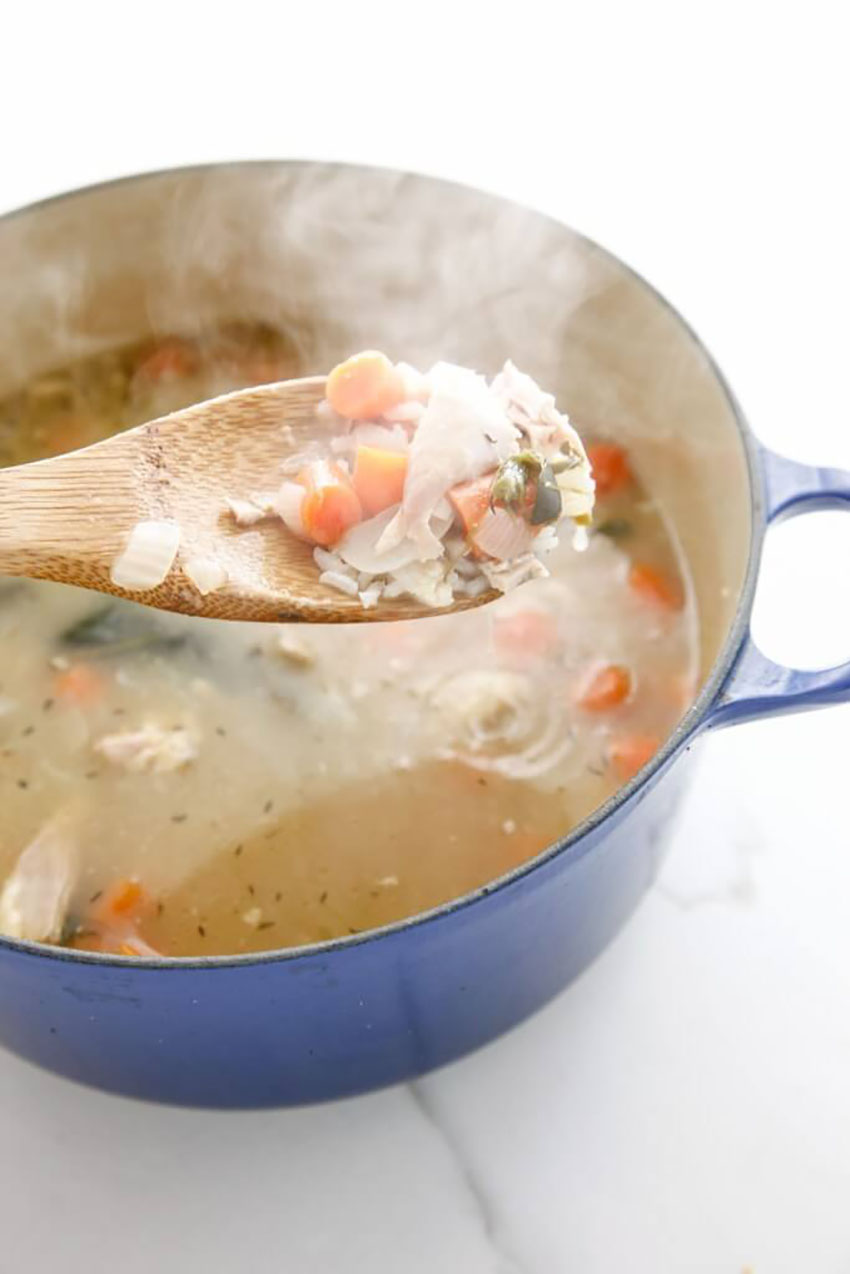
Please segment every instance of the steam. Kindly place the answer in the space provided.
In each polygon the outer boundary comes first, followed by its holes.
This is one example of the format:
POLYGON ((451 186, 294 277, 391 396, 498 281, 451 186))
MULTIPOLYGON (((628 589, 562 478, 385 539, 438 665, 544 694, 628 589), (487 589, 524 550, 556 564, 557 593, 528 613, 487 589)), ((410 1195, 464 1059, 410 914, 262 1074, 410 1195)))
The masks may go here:
POLYGON ((745 457, 727 400, 710 363, 675 315, 611 257, 550 219, 494 197, 430 178, 319 163, 236 165, 168 173, 122 182, 49 203, 0 221, 0 395, 41 371, 111 346, 152 335, 181 333, 203 338, 226 320, 265 321, 289 336, 295 373, 320 374, 355 349, 372 346, 422 368, 444 358, 494 375, 508 357, 552 393, 582 433, 615 436, 629 446, 631 460, 676 528, 710 616, 709 648, 721 638, 743 575, 750 523, 745 457))
POLYGON ((321 372, 357 347, 372 346, 424 367, 443 357, 495 374, 508 356, 549 385, 560 368, 569 318, 603 282, 585 245, 549 220, 493 197, 437 181, 384 171, 309 164, 235 166, 150 177, 63 199, 6 222, 0 237, 7 305, 0 320, 0 381, 8 385, 46 368, 126 339, 176 332, 202 337, 223 319, 262 320, 284 331, 305 374, 321 372))

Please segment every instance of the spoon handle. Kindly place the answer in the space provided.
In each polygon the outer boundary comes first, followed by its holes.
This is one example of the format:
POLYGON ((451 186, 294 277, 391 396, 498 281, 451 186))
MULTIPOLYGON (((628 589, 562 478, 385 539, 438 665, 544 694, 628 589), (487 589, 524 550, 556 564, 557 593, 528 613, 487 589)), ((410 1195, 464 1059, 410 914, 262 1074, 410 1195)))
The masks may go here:
POLYGON ((150 482, 139 482, 141 457, 138 441, 130 435, 125 446, 116 446, 117 439, 101 450, 101 444, 38 462, 0 470, 0 574, 48 579, 100 589, 108 579, 110 566, 122 548, 131 527, 143 516, 156 516, 140 510, 141 499, 150 507, 150 482))

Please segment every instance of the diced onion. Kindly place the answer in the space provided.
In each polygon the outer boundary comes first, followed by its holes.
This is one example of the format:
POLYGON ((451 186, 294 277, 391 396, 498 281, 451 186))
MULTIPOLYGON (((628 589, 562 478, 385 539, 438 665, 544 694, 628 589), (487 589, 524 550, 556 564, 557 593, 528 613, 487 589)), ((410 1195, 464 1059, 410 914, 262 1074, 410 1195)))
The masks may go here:
POLYGON ((272 651, 295 666, 306 668, 314 664, 316 659, 316 651, 304 637, 287 626, 278 632, 272 646, 272 651))
POLYGON ((307 538, 303 524, 301 513, 305 490, 299 483, 285 481, 281 486, 276 498, 276 510, 288 529, 299 538, 307 538))
POLYGON ((246 500, 227 498, 226 503, 238 526, 246 527, 253 525, 269 516, 268 511, 251 500, 246 500))
POLYGON ((418 424, 424 410, 424 405, 416 401, 403 401, 383 413, 383 419, 391 423, 409 424, 414 425, 418 424))
POLYGON ((165 580, 175 560, 179 546, 181 531, 176 522, 151 520, 138 523, 133 529, 124 550, 113 563, 110 574, 113 584, 127 591, 146 591, 156 588, 165 580))
POLYGON ((205 596, 221 588, 226 584, 228 577, 227 571, 219 562, 212 558, 199 556, 194 556, 183 563, 183 571, 200 593, 205 596))

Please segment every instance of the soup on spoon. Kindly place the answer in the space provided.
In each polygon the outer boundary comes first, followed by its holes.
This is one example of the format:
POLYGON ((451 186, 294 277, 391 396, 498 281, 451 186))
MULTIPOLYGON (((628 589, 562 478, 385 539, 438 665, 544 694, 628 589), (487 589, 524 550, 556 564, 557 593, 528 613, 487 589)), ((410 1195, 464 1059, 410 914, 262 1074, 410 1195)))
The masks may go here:
POLYGON ((332 622, 399 619, 470 607, 546 572, 539 557, 554 546, 556 525, 566 516, 586 524, 593 504, 593 484, 582 442, 549 396, 509 363, 491 383, 468 369, 440 362, 425 376, 372 351, 347 360, 324 378, 297 379, 236 392, 170 414, 87 448, 0 473, 0 572, 73 584, 139 600, 161 609, 230 620, 332 622))

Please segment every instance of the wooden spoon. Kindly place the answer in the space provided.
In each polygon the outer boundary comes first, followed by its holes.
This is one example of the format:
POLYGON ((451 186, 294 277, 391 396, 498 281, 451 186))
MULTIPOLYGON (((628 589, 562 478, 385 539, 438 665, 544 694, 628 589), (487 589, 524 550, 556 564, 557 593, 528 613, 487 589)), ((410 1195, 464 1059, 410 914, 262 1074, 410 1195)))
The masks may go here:
POLYGON ((411 599, 394 599, 365 610, 357 599, 320 584, 311 548, 291 534, 277 518, 246 528, 237 526, 226 505, 227 498, 247 498, 251 492, 274 490, 281 482, 281 462, 311 441, 329 440, 339 428, 316 412, 325 392, 325 378, 319 377, 260 386, 201 403, 74 452, 0 471, 0 574, 46 579, 125 597, 161 609, 214 618, 248 621, 360 622, 409 619, 467 609, 493 599, 495 592, 456 600, 452 606, 433 610, 411 599), (115 586, 110 573, 137 524, 150 521, 177 523, 181 532, 178 552, 171 570, 159 586, 142 592, 115 586), (216 562, 227 571, 227 583, 203 596, 183 567, 196 559, 216 562))

